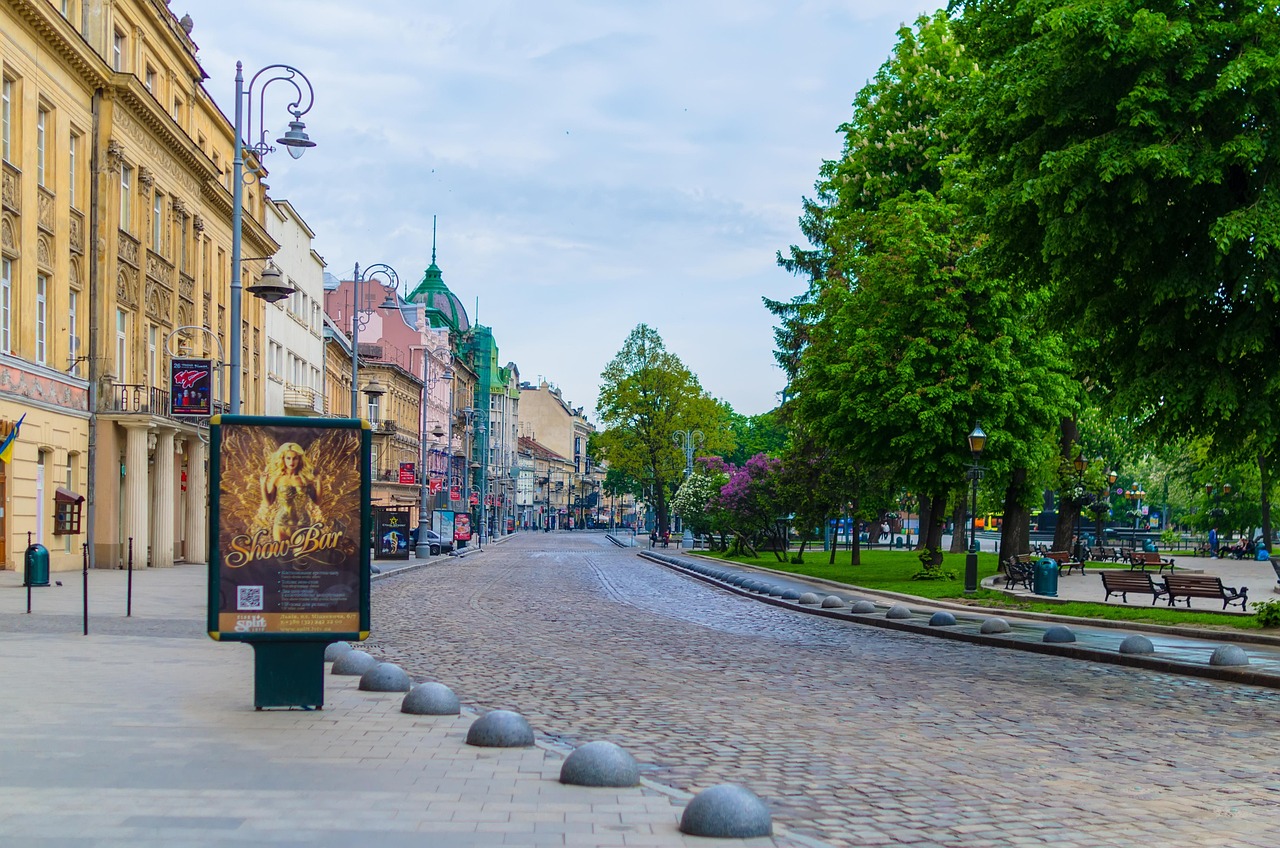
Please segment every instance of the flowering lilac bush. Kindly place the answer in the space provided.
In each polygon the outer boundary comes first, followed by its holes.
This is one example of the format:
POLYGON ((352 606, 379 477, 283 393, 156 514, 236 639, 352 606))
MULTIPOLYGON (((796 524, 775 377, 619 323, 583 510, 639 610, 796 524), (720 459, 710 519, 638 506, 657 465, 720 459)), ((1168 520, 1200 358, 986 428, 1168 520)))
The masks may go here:
POLYGON ((725 464, 728 480, 720 490, 716 505, 725 511, 739 541, 753 548, 762 540, 766 541, 781 562, 786 558, 786 524, 778 520, 790 512, 781 484, 782 463, 761 453, 752 457, 740 468, 725 464))

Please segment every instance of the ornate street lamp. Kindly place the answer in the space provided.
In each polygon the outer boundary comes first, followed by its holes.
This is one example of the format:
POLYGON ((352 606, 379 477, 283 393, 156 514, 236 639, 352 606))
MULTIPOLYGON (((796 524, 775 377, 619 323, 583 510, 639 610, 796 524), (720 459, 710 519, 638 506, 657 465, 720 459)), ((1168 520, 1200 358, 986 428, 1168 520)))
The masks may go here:
POLYGON ((1089 463, 1080 451, 1072 463, 1077 475, 1077 485, 1076 490, 1080 495, 1080 499, 1077 503, 1077 513, 1075 525, 1075 544, 1072 558, 1077 562, 1084 562, 1085 556, 1080 531, 1081 514, 1083 510, 1083 477, 1089 463))
MULTIPOLYGON (((301 116, 310 110, 314 102, 314 92, 308 79, 298 70, 288 65, 276 64, 266 66, 252 77, 247 88, 244 83, 242 62, 237 62, 235 81, 235 113, 232 188, 232 238, 230 314, 231 328, 229 366, 231 372, 230 381, 229 413, 238 415, 241 407, 242 289, 242 247, 245 119, 244 100, 249 99, 248 135, 253 135, 255 111, 253 101, 254 86, 268 70, 274 74, 263 79, 257 91, 258 140, 247 146, 259 161, 275 148, 268 144, 263 112, 265 90, 273 82, 282 81, 292 85, 297 96, 287 109, 293 117, 289 131, 275 142, 286 147, 295 159, 316 144, 306 135, 301 116)), ((263 274, 264 281, 249 289, 265 300, 273 302, 288 296, 293 289, 282 282, 278 269, 269 266, 263 274), (274 280, 268 278, 269 272, 274 272, 274 280)), ((353 380, 353 401, 355 393, 353 380)))
POLYGON ((360 264, 356 263, 353 276, 352 349, 352 418, 359 418, 358 409, 359 330, 369 322, 371 316, 363 317, 361 313, 361 285, 365 280, 382 275, 388 280, 383 286, 385 298, 379 308, 388 309, 397 309, 399 305, 395 298, 395 293, 398 286, 398 276, 393 268, 385 264, 379 263, 365 268, 362 276, 360 264))
POLYGON ((967 474, 971 482, 970 539, 969 549, 966 556, 964 590, 967 595, 976 592, 978 587, 978 544, 976 539, 977 501, 978 482, 983 478, 985 469, 979 462, 988 436, 977 424, 967 438, 973 461, 970 465, 967 474))
MULTIPOLYGON (((420 559, 425 559, 430 556, 430 545, 426 537, 431 524, 428 519, 430 511, 429 499, 430 493, 430 483, 428 477, 428 461, 427 432, 426 425, 429 405, 428 401, 435 387, 440 380, 451 381, 454 375, 451 365, 452 352, 445 348, 441 347, 431 351, 423 350, 424 379, 423 384, 423 398, 420 410, 420 450, 418 480, 420 489, 418 533, 415 556, 420 559), (440 372, 433 375, 430 367, 433 355, 441 357, 446 364, 440 372)), ((430 434, 438 441, 446 432, 437 420, 430 434)), ((452 419, 452 409, 448 412, 452 419)))

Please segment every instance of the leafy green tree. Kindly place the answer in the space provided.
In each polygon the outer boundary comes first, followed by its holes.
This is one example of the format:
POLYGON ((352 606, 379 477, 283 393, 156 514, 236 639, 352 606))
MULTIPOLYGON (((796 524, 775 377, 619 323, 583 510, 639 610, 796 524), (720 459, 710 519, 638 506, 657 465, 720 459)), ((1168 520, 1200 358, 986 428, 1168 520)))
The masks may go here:
MULTIPOLYGON (((964 436, 980 420, 991 436, 986 457, 990 481, 1013 480, 1016 470, 1033 465, 1043 451, 1043 433, 1052 429, 1069 408, 1061 339, 1036 321, 1036 301, 1012 297, 1010 282, 983 265, 977 250, 986 234, 970 225, 967 173, 958 159, 950 111, 973 64, 953 37, 945 13, 903 28, 895 52, 856 99, 853 119, 842 127, 846 137, 842 158, 823 164, 816 202, 806 201, 802 230, 823 240, 809 251, 793 247, 783 266, 810 275, 810 291, 788 304, 767 303, 781 319, 779 361, 791 369, 790 405, 796 418, 811 422, 859 468, 889 467, 898 490, 920 492, 925 544, 937 562, 948 498, 962 486, 968 458, 964 436)), ((1033 497, 1024 485, 1013 503, 1024 510, 1033 497)))
POLYGON ((729 409, 728 414, 729 425, 733 433, 735 445, 733 450, 723 458, 733 465, 743 465, 748 458, 758 453, 762 453, 772 456, 780 456, 787 445, 788 436, 786 428, 781 424, 776 413, 772 411, 752 416, 744 416, 729 409))
POLYGON ((603 370, 597 409, 604 428, 594 441, 601 459, 652 492, 661 534, 670 528, 669 498, 684 475, 685 455, 674 439, 676 431, 701 430, 706 452, 730 451, 733 439, 720 404, 703 390, 697 378, 675 354, 669 352, 658 332, 642 323, 631 331, 621 349, 603 370))
POLYGON ((1269 529, 1269 469, 1274 463, 1280 421, 1280 335, 1275 331, 1280 304, 1280 147, 1273 136, 1280 121, 1280 30, 1275 2, 1143 0, 956 0, 957 32, 982 73, 968 78, 963 103, 968 128, 964 147, 984 203, 992 256, 1005 274, 1050 295, 1050 315, 1062 325, 1088 328, 1091 340, 1076 351, 1090 381, 1105 388, 1106 406, 1162 439, 1209 436, 1220 459, 1246 452, 1259 464, 1263 524, 1269 529))

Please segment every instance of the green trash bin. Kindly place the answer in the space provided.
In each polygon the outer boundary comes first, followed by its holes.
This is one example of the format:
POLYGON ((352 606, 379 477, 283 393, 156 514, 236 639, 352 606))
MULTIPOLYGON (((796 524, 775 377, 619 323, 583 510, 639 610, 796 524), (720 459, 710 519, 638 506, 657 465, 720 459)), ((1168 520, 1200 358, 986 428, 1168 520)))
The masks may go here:
POLYGON ((1035 594, 1053 597, 1057 597, 1058 571, 1057 561, 1047 558, 1041 558, 1035 563, 1033 582, 1033 590, 1035 594))
POLYGON ((47 547, 37 543, 28 546, 25 553, 24 562, 24 586, 49 586, 49 553, 47 547))

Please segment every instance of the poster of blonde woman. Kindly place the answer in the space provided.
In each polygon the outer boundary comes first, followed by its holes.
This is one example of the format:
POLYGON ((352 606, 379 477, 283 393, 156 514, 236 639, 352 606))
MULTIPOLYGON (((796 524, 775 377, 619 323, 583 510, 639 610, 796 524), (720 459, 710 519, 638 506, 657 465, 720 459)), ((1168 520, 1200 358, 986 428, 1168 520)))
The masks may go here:
POLYGON ((275 633, 278 638, 362 638, 368 627, 369 533, 369 432, 357 421, 342 419, 295 419, 221 415, 211 420, 211 468, 209 633, 215 640, 251 640, 275 633))

